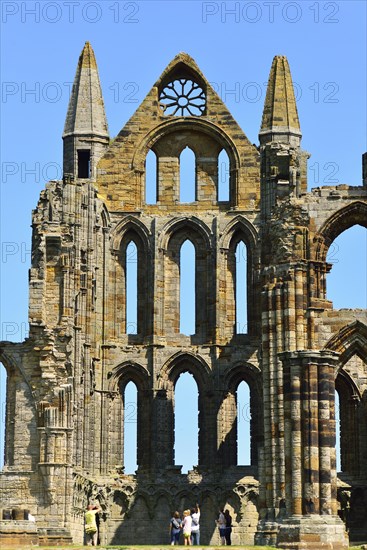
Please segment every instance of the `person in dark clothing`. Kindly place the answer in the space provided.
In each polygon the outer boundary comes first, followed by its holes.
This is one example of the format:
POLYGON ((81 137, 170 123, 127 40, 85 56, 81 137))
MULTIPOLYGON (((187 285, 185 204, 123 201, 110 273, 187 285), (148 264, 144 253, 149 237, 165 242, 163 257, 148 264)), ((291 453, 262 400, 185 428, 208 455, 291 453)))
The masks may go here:
POLYGON ((182 524, 179 512, 177 510, 173 515, 170 521, 170 533, 171 545, 178 545, 181 531, 181 526, 182 524))
POLYGON ((229 510, 225 510, 224 514, 225 520, 225 534, 226 546, 231 545, 232 522, 232 518, 230 514, 229 510))

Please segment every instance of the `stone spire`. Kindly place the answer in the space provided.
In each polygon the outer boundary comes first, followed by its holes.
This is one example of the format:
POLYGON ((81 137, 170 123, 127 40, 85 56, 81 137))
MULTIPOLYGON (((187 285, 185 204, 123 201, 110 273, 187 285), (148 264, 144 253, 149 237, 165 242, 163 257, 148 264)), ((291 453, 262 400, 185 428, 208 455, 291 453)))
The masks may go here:
POLYGON ((98 71, 94 52, 89 42, 86 42, 79 59, 68 108, 63 135, 64 145, 64 173, 74 178, 94 178, 96 165, 109 143, 109 135, 98 71))
POLYGON ((273 60, 270 72, 263 114, 261 127, 259 135, 260 143, 264 144, 270 141, 276 141, 284 143, 288 143, 294 146, 299 146, 302 135, 301 133, 296 103, 292 79, 287 58, 284 56, 275 56, 273 60))

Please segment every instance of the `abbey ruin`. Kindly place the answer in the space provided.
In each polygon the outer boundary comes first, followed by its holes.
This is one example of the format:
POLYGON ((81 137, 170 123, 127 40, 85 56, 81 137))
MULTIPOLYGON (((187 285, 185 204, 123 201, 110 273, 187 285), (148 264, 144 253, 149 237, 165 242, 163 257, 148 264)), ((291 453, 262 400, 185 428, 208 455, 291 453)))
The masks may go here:
POLYGON ((96 60, 88 41, 80 56, 64 128, 63 180, 48 182, 33 213, 32 262, 29 279, 29 337, 22 343, 0 342, 0 359, 7 371, 5 465, 0 474, 0 542, 83 543, 84 512, 89 502, 102 505, 99 530, 101 544, 167 544, 166 529, 172 510, 201 502, 201 544, 219 544, 214 520, 221 505, 230 509, 233 517, 233 544, 269 544, 282 548, 347 549, 349 540, 367 540, 367 315, 365 310, 334 310, 326 292, 326 277, 331 268, 326 255, 336 236, 357 223, 367 228, 367 160, 364 154, 363 183, 307 189, 307 153, 301 149, 301 132, 290 71, 286 57, 276 55, 271 66, 258 144, 252 145, 191 57, 182 52, 173 59, 117 137, 110 141, 96 60), (183 372, 192 373, 198 388, 199 429, 197 466, 184 475, 174 457, 174 386, 183 372), (187 239, 195 248, 195 332, 189 336, 180 332, 180 250, 187 239), (137 387, 137 474, 124 474, 124 394, 129 381, 137 387), (249 385, 251 398, 251 466, 237 465, 237 388, 243 380, 249 385), (247 251, 247 329, 238 331, 236 296, 236 248, 243 242, 247 251), (135 332, 127 330, 127 248, 133 242, 137 252, 137 326, 135 332), (195 201, 180 201, 180 156, 187 147, 195 154, 195 201), (229 199, 221 201, 218 192, 218 158, 223 150, 229 158, 229 199), (146 157, 151 151, 156 157, 156 201, 146 201, 146 157), (340 397, 341 437, 341 473, 336 471, 335 389, 340 397), (36 516, 35 524, 24 519, 26 508, 36 516))

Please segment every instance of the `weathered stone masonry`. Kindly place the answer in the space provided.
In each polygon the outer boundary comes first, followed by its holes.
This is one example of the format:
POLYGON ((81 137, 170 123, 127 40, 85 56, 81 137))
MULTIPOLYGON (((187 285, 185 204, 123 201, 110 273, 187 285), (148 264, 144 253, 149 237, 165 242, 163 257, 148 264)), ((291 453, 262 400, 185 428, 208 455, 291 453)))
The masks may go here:
POLYGON ((1 342, 0 358, 8 372, 5 465, 0 475, 1 502, 0 539, 15 542, 83 542, 83 514, 88 502, 101 503, 100 534, 101 543, 166 543, 166 530, 149 529, 151 523, 165 526, 172 510, 202 503, 202 543, 219 542, 213 519, 222 504, 232 510, 234 521, 233 543, 269 543, 284 548, 347 548, 349 538, 366 539, 367 463, 367 321, 366 310, 334 310, 326 295, 327 251, 339 233, 356 224, 367 226, 367 181, 364 155, 363 185, 318 188, 307 193, 307 153, 300 149, 301 133, 287 58, 276 56, 272 63, 258 145, 252 145, 188 54, 179 54, 170 64, 118 136, 110 142, 95 56, 89 43, 85 44, 78 65, 64 129, 64 179, 48 182, 33 213, 32 265, 30 271, 29 339, 19 344, 1 342), (185 476, 174 460, 174 388, 179 376, 187 370, 195 377, 199 394, 199 465, 185 476), (195 335, 180 334, 179 307, 180 248, 188 238, 195 247, 196 295, 195 335), (131 380, 138 391, 138 469, 136 475, 124 475, 124 389, 131 380), (237 466, 236 393, 241 380, 248 382, 251 393, 251 466, 237 466), (236 331, 236 246, 242 240, 247 247, 247 334, 236 331), (127 245, 135 242, 138 268, 137 334, 128 334, 126 304, 127 245), (180 153, 189 146, 196 159, 196 201, 180 204, 180 153), (157 203, 145 202, 145 158, 151 149, 157 157, 157 203), (230 162, 229 201, 218 201, 218 156, 224 148, 230 162), (335 450, 335 387, 340 395, 342 472, 337 477, 335 450), (23 519, 24 507, 37 517, 36 527, 23 519))

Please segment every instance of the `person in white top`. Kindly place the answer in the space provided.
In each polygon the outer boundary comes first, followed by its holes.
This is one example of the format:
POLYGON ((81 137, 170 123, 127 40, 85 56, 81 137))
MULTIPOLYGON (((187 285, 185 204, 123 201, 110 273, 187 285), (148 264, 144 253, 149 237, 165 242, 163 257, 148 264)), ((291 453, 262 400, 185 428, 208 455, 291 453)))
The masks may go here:
POLYGON ((200 509, 198 503, 197 503, 195 508, 191 509, 192 526, 191 529, 191 540, 193 545, 199 545, 200 543, 200 527, 199 523, 200 519, 200 509))
POLYGON ((183 519, 182 524, 184 541, 184 545, 191 545, 191 539, 192 519, 190 513, 190 509, 188 509, 183 512, 183 519))
POLYGON ((219 512, 218 518, 216 521, 217 525, 218 525, 220 537, 221 539, 221 544, 224 545, 226 544, 225 533, 226 535, 226 522, 223 509, 222 508, 219 512))

